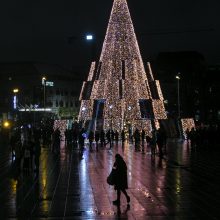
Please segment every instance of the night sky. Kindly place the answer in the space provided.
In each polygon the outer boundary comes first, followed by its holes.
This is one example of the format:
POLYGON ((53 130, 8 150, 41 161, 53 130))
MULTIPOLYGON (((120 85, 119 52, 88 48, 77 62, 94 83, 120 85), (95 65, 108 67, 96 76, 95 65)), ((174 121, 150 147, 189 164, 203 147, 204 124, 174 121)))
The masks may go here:
MULTIPOLYGON (((12 62, 27 61, 42 62, 62 65, 66 67, 89 65, 91 57, 91 47, 84 39, 85 33, 93 33, 96 37, 96 54, 100 55, 101 46, 103 42, 112 5, 113 0, 39 0, 29 1, 8 0, 0 2, 0 24, 1 28, 0 41, 0 62, 12 62)), ((202 53, 205 57, 208 63, 213 64, 220 63, 220 16, 218 12, 220 4, 218 0, 206 1, 208 0, 128 0, 128 3, 143 58, 146 61, 154 59, 159 52, 171 51, 194 50, 202 53)))

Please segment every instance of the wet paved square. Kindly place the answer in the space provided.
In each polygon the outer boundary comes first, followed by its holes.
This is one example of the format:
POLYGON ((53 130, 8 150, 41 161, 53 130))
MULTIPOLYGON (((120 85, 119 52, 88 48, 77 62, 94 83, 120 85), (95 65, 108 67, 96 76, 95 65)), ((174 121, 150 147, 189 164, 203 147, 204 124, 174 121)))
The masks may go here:
POLYGON ((47 148, 42 148, 40 160, 40 172, 38 178, 33 174, 26 176, 22 174, 18 175, 15 171, 11 162, 11 158, 7 146, 1 146, 0 167, 0 198, 1 204, 0 215, 1 219, 43 219, 86 219, 90 220, 95 219, 135 219, 140 220, 150 219, 154 220, 163 219, 219 219, 220 217, 218 205, 219 201, 220 164, 219 153, 208 149, 193 149, 185 143, 181 143, 171 139, 168 144, 166 158, 161 160, 157 157, 151 157, 150 150, 145 143, 145 152, 136 152, 133 145, 127 143, 123 150, 121 145, 115 146, 110 150, 106 147, 96 152, 94 143, 94 151, 90 152, 87 148, 84 152, 83 160, 78 155, 78 150, 76 146, 71 146, 65 147, 62 142, 61 151, 59 155, 55 155, 47 148), (112 186, 107 185, 106 179, 112 168, 114 161, 114 157, 116 153, 120 153, 124 158, 127 164, 128 170, 128 179, 129 187, 128 192, 131 198, 130 206, 127 206, 126 200, 122 194, 120 208, 113 205, 112 201, 116 199, 116 193, 112 186))

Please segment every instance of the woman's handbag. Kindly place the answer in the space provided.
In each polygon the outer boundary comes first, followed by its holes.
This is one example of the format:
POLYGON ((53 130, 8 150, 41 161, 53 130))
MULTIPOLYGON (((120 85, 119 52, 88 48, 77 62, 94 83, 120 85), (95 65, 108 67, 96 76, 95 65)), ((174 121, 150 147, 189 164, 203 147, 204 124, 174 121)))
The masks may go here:
POLYGON ((115 177, 116 179, 115 171, 116 173, 115 169, 112 169, 112 170, 108 177, 107 178, 107 183, 110 185, 115 185, 115 177))

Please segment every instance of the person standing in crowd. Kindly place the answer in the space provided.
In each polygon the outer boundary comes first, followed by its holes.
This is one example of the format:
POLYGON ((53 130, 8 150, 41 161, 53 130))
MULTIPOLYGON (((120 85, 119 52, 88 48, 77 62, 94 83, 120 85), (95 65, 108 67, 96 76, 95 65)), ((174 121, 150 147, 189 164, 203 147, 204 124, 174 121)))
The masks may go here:
POLYGON ((96 151, 98 151, 99 143, 100 135, 98 130, 96 130, 95 133, 95 137, 96 147, 96 151))
POLYGON ((100 133, 100 138, 101 146, 102 148, 105 144, 105 133, 103 129, 102 129, 100 133))
POLYGON ((112 143, 111 134, 111 130, 109 129, 106 134, 107 142, 105 145, 110 144, 110 150, 112 147, 112 143))
POLYGON ((195 128, 193 127, 189 133, 189 138, 191 143, 191 147, 195 147, 196 145, 197 134, 195 128))
POLYGON ((12 163, 14 161, 16 154, 15 153, 15 149, 16 143, 18 139, 18 132, 15 131, 17 130, 14 130, 11 135, 10 140, 11 153, 12 159, 12 163))
POLYGON ((154 129, 153 128, 151 133, 152 135, 151 139, 148 135, 148 137, 147 142, 148 140, 151 151, 151 156, 154 157, 155 157, 156 153, 156 142, 157 144, 156 130, 154 129))
POLYGON ((60 133, 59 129, 56 129, 53 134, 53 149, 52 149, 55 154, 59 154, 60 152, 60 133))
POLYGON ((93 150, 92 146, 94 139, 94 132, 91 130, 89 133, 88 140, 89 138, 89 148, 91 152, 93 150))
POLYGON ((114 201, 113 202, 114 205, 120 206, 120 199, 121 193, 122 191, 127 200, 127 203, 130 203, 130 198, 126 191, 127 188, 128 190, 127 172, 127 166, 124 160, 120 154, 116 154, 115 157, 115 162, 113 168, 114 170, 115 168, 115 181, 114 188, 117 192, 117 199, 114 201))
POLYGON ((36 176, 40 175, 39 174, 39 165, 40 165, 39 161, 41 152, 41 148, 40 141, 37 137, 38 136, 34 136, 34 159, 35 167, 34 171, 36 172, 36 176))
POLYGON ((136 128, 135 132, 134 133, 135 147, 135 151, 139 151, 140 145, 140 133, 138 129, 136 128))
POLYGON ((119 133, 116 129, 115 134, 115 138, 116 146, 118 146, 119 137, 119 133))
POLYGON ((78 131, 75 127, 72 131, 72 133, 73 145, 76 146, 77 144, 78 135, 78 131))
POLYGON ((185 138, 187 142, 187 146, 189 142, 190 132, 189 128, 188 127, 185 132, 186 136, 185 138))
POLYGON ((157 131, 156 136, 156 142, 158 147, 159 153, 159 157, 162 158, 163 158, 163 148, 165 140, 163 139, 165 139, 164 134, 161 128, 160 127, 157 131))
POLYGON ((125 138, 125 131, 123 129, 121 132, 121 135, 122 147, 124 146, 125 138))
POLYGON ((132 145, 133 143, 133 139, 132 128, 130 127, 128 131, 129 137, 129 141, 132 145))
POLYGON ((145 130, 143 129, 142 128, 141 137, 142 145, 141 143, 142 148, 142 152, 144 152, 144 148, 145 136, 145 130))
POLYGON ((86 132, 84 128, 82 128, 79 133, 78 137, 79 151, 79 155, 82 159, 84 147, 84 141, 86 137, 86 132))
POLYGON ((112 129, 111 131, 110 135, 111 133, 111 137, 112 147, 114 145, 115 135, 115 133, 112 129))
POLYGON ((30 152, 30 169, 32 172, 33 168, 33 164, 34 152, 34 138, 32 134, 29 138, 28 143, 29 148, 30 152))
POLYGON ((20 138, 18 138, 15 144, 15 165, 18 172, 19 173, 20 173, 21 167, 22 151, 22 146, 20 138))
POLYGON ((29 175, 30 173, 30 156, 31 158, 30 148, 28 140, 24 140, 23 148, 24 152, 24 158, 23 167, 23 171, 25 175, 29 175))

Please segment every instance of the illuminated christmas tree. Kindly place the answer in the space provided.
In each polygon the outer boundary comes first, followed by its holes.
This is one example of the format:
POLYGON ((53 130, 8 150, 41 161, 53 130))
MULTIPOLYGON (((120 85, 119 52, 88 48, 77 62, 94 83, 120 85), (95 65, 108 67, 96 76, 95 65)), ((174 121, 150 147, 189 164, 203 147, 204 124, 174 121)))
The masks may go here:
POLYGON ((78 119, 84 122, 90 121, 90 129, 96 129, 97 126, 106 129, 111 128, 115 130, 120 130, 132 125, 132 128, 144 129, 149 132, 152 127, 158 127, 158 120, 167 118, 163 101, 163 97, 160 86, 159 81, 154 80, 149 62, 147 65, 147 70, 145 70, 134 30, 131 18, 126 0, 114 0, 113 6, 103 46, 99 62, 98 63, 92 62, 88 78, 83 84, 80 96, 81 106, 78 119))

